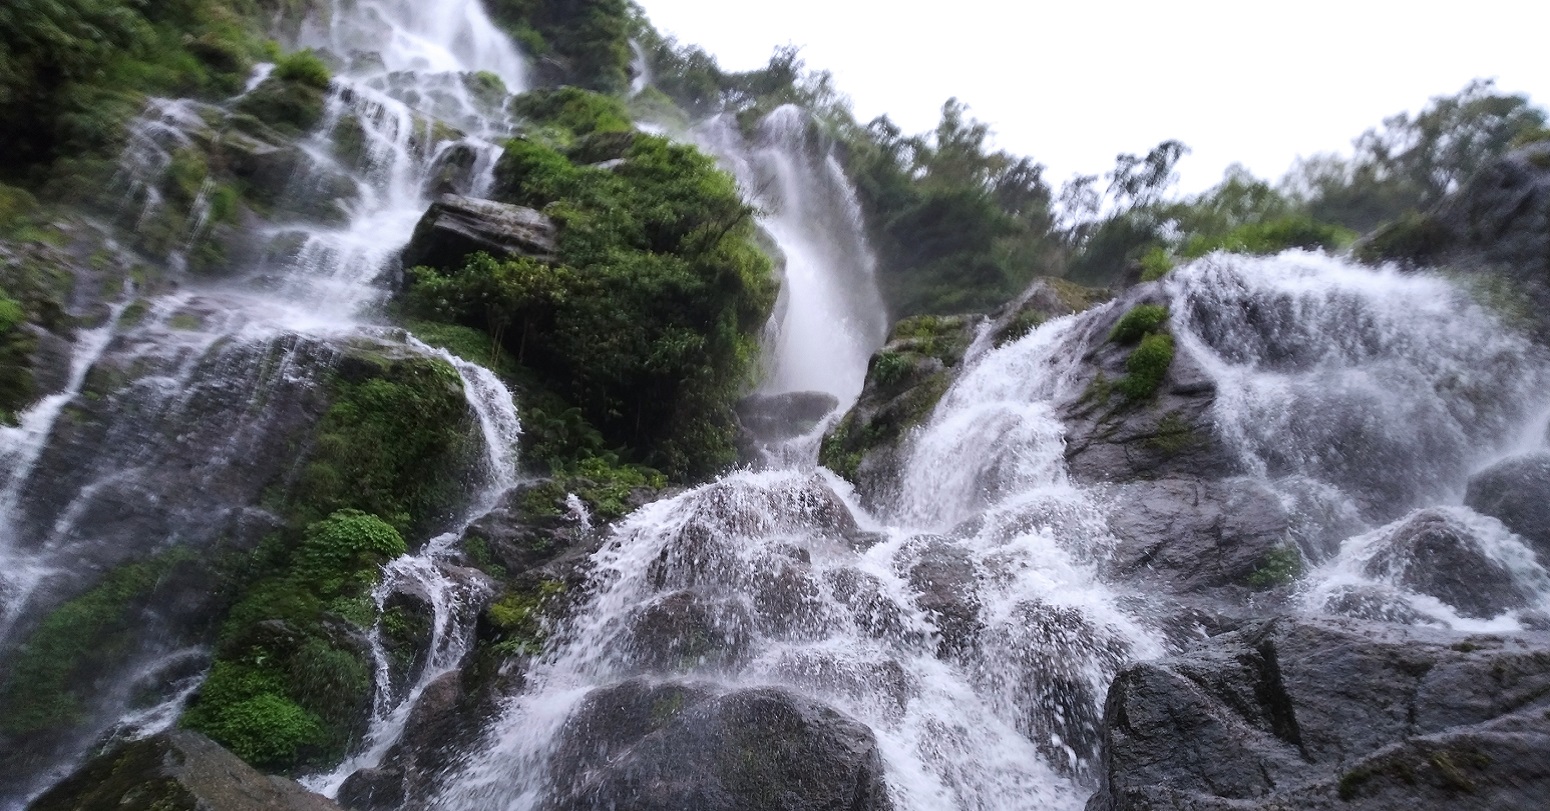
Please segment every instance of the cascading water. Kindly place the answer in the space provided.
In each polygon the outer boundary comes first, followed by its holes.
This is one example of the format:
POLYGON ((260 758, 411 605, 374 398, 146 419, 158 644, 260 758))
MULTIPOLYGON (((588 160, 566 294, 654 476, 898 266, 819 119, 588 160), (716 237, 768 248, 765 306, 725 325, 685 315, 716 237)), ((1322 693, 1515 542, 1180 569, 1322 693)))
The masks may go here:
MULTIPOLYGON (((0 429, 0 457, 5 459, 1 505, 0 645, 13 646, 48 610, 90 586, 100 574, 136 557, 170 549, 207 547, 231 537, 259 537, 271 519, 259 508, 263 479, 294 476, 284 448, 302 439, 296 430, 316 420, 321 387, 344 344, 403 345, 402 336, 360 322, 388 293, 381 277, 436 193, 479 193, 487 187, 499 149, 488 140, 511 131, 503 100, 526 86, 523 58, 474 0, 437 4, 364 0, 334 3, 325 26, 308 21, 298 43, 347 57, 351 64, 332 79, 322 123, 297 145, 302 157, 281 195, 274 223, 259 228, 253 264, 226 271, 237 282, 168 295, 116 306, 105 325, 78 333, 68 384, 21 415, 21 427, 0 429)), ((380 696, 363 759, 391 743, 393 725, 426 679, 452 667, 467 648, 475 584, 444 575, 441 560, 462 529, 516 482, 514 450, 518 426, 510 392, 488 371, 417 343, 406 351, 439 357, 457 369, 485 454, 462 519, 389 570, 384 590, 417 583, 435 609, 434 651, 407 696, 380 696)), ((99 735, 148 735, 175 721, 209 652, 175 646, 176 633, 162 628, 156 609, 147 607, 141 649, 127 658, 118 686, 82 709, 93 719, 46 764, 31 756, 38 772, 0 778, 0 807, 11 808, 64 773, 99 735), (142 694, 161 696, 142 706, 142 694)), ((227 106, 155 99, 132 129, 118 178, 129 223, 146 224, 168 205, 158 188, 179 152, 210 143, 227 106)), ((208 179, 197 190, 166 252, 174 269, 209 226, 212 190, 208 179)), ((256 91, 272 72, 266 64, 231 104, 256 91)))
POLYGON ((860 206, 837 159, 816 134, 816 124, 804 109, 786 104, 762 119, 749 141, 739 130, 735 117, 724 115, 711 120, 696 130, 696 139, 731 168, 753 203, 765 211, 759 222, 776 244, 783 262, 783 280, 766 352, 766 376, 760 391, 771 394, 801 391, 821 391, 835 396, 843 405, 854 401, 861 391, 868 357, 883 343, 889 325, 874 277, 876 261, 866 241, 860 206))

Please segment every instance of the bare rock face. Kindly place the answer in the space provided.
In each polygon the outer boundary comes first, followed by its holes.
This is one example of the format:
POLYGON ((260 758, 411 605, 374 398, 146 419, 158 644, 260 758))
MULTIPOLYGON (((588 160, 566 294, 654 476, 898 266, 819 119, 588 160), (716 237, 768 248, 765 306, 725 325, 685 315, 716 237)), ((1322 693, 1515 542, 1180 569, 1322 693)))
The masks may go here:
POLYGON ((875 738, 867 727, 819 702, 776 688, 743 689, 720 695, 709 686, 631 681, 593 692, 568 722, 552 766, 553 795, 543 807, 548 811, 612 808, 652 811, 889 811, 892 807, 883 780, 883 765, 875 738))
POLYGON ((1550 565, 1550 453, 1540 452, 1507 459, 1477 474, 1469 480, 1464 503, 1477 512, 1497 518, 1511 530, 1529 541, 1543 565, 1550 565))
POLYGON ((403 267, 426 266, 440 268, 457 268, 471 253, 484 252, 498 258, 527 257, 551 262, 557 250, 555 223, 541 212, 528 208, 444 193, 430 208, 417 226, 412 240, 403 253, 403 267))
POLYGON ((1106 748, 1102 787, 1089 804, 1089 811, 1147 811, 1151 809, 1507 809, 1539 807, 1550 792, 1550 634, 1474 635, 1354 621, 1279 618, 1217 637, 1182 655, 1130 667, 1116 678, 1105 705, 1106 748))
POLYGON ((339 806, 320 795, 312 794, 291 780, 263 775, 206 737, 190 731, 175 730, 126 744, 98 757, 29 805, 29 811, 162 811, 167 808, 204 811, 339 811, 339 806))

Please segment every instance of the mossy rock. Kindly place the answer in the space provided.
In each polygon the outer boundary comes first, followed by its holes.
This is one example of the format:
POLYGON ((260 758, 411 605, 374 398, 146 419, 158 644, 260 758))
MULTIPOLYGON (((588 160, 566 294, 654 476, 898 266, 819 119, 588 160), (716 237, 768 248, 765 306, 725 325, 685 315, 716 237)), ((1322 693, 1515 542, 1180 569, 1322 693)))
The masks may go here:
POLYGON ((294 137, 302 135, 314 129, 323 118, 326 104, 326 90, 305 81, 288 81, 276 76, 266 80, 239 101, 236 107, 237 112, 251 116, 281 134, 294 137))
POLYGON ((307 791, 295 783, 258 772, 204 736, 189 731, 175 730, 121 745, 89 761, 85 766, 27 806, 34 811, 195 811, 199 808, 226 811, 338 811, 339 807, 327 799, 307 791))

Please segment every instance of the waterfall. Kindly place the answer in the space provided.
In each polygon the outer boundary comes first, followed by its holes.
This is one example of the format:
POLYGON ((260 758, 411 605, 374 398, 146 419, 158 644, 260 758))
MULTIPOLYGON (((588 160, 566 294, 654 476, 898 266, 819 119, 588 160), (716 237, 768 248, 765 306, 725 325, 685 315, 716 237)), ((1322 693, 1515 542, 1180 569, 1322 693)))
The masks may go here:
MULTIPOLYGON (((253 230, 257 250, 217 285, 192 282, 178 292, 136 300, 132 288, 102 325, 77 333, 67 384, 23 413, 18 428, 0 428, 0 600, 0 644, 10 649, 49 609, 89 588, 102 573, 161 551, 222 544, 233 535, 256 539, 271 526, 249 469, 290 477, 299 427, 310 425, 339 347, 353 342, 406 344, 403 335, 368 323, 391 289, 386 274, 434 195, 438 170, 453 157, 467 169, 457 190, 478 195, 487 188, 500 151, 493 141, 511 131, 502 101, 472 91, 476 72, 495 76, 512 93, 526 88, 525 60, 475 0, 429 5, 401 0, 337 0, 330 11, 304 24, 297 47, 326 48, 353 60, 330 83, 321 124, 296 143, 301 162, 283 190, 277 211, 324 211, 292 222, 282 213, 253 230), (340 136, 356 138, 361 148, 353 160, 335 146, 340 136)), ((475 599, 482 585, 444 576, 442 560, 465 527, 517 482, 515 448, 519 426, 510 391, 487 370, 411 341, 410 351, 440 358, 457 370, 483 449, 463 510, 449 528, 388 568, 379 596, 412 582, 425 591, 435 613, 434 652, 407 697, 380 690, 368 742, 353 762, 367 762, 393 741, 394 728, 425 682, 455 665, 470 644, 475 599)), ((209 651, 178 647, 154 609, 146 609, 145 639, 124 664, 113 689, 95 697, 79 735, 31 758, 40 772, 0 778, 0 808, 13 808, 64 774, 102 736, 141 737, 173 724, 208 664, 209 651)), ((132 125, 113 188, 121 190, 122 221, 140 228, 169 206, 158 189, 179 151, 210 142, 211 125, 271 76, 273 65, 260 65, 241 94, 223 105, 155 98, 132 125)), ((166 262, 182 270, 187 249, 209 229, 213 190, 208 178, 196 191, 166 262)))
POLYGON ((781 292, 766 344, 766 376, 760 391, 772 394, 800 391, 821 391, 835 396, 843 405, 854 401, 861 391, 868 358, 883 343, 889 323, 875 282, 876 260, 866 240, 860 205, 835 155, 816 133, 816 125, 804 109, 786 104, 764 117, 749 140, 742 135, 734 116, 722 115, 698 128, 695 139, 732 170, 752 202, 764 212, 759 222, 778 248, 782 271, 781 292))

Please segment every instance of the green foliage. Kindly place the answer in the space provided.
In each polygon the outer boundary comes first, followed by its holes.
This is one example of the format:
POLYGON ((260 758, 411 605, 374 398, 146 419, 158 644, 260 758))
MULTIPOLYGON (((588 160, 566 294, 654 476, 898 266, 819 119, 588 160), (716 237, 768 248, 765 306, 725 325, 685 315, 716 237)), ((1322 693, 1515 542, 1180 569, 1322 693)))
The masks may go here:
POLYGON ((348 573, 370 572, 372 564, 406 554, 407 548, 401 535, 391 526, 375 516, 353 509, 345 509, 307 527, 294 569, 295 574, 313 584, 315 592, 324 597, 339 592, 346 584, 336 578, 348 573))
POLYGON ((1360 244, 1355 252, 1359 259, 1369 262, 1396 261, 1410 263, 1424 263, 1437 258, 1449 241, 1448 235, 1438 221, 1429 216, 1413 212, 1407 212, 1396 219, 1380 227, 1360 244))
POLYGON ((1134 402, 1148 399, 1155 395, 1173 360, 1175 350, 1173 336, 1164 333, 1146 335, 1128 357, 1125 365, 1127 374, 1115 383, 1116 389, 1130 401, 1134 402))
POLYGON ((1455 95, 1435 97, 1419 114, 1400 113, 1385 119, 1381 128, 1372 128, 1355 140, 1355 154, 1350 160, 1334 155, 1319 155, 1300 161, 1284 184, 1293 196, 1302 202, 1311 218, 1365 232, 1408 211, 1425 211, 1483 167, 1507 152, 1518 140, 1531 137, 1546 126, 1546 112, 1531 106, 1526 96, 1498 93, 1492 80, 1474 80, 1455 95))
POLYGON ((868 377, 883 387, 891 387, 900 382, 911 372, 915 365, 910 359, 899 353, 884 351, 876 354, 872 359, 868 377))
POLYGON ((1265 221, 1246 223, 1220 235, 1195 235, 1185 245, 1182 252, 1186 258, 1196 258, 1215 251, 1261 255, 1269 255, 1293 248, 1335 250, 1348 246, 1355 239, 1355 233, 1349 229, 1327 223, 1318 222, 1303 214, 1293 214, 1265 221))
POLYGON ((251 116, 281 134, 296 136, 312 130, 323 117, 326 102, 325 93, 310 80, 289 81, 277 75, 268 79, 242 98, 236 108, 239 113, 251 116))
POLYGON ((292 82, 321 90, 327 90, 331 80, 331 72, 326 64, 311 48, 286 55, 276 65, 272 75, 283 82, 292 82))
POLYGON ((1169 316, 1168 308, 1161 305, 1142 304, 1134 307, 1123 315, 1111 329, 1109 336, 1111 342, 1122 344, 1132 344, 1138 342, 1145 336, 1158 330, 1167 320, 1169 316))
POLYGON ((103 670, 128 652, 133 642, 132 630, 141 622, 139 611, 153 595, 160 579, 187 556, 169 553, 145 562, 126 565, 111 571, 96 587, 52 610, 22 644, 8 654, 6 678, 0 685, 0 704, 6 711, 0 715, 0 734, 15 735, 67 728, 85 720, 103 670))
POLYGON ((1142 282, 1149 282, 1159 280, 1175 267, 1174 261, 1166 249, 1161 246, 1154 246, 1145 252, 1141 257, 1140 262, 1142 270, 1140 278, 1142 282))
POLYGON ((421 357, 378 358, 362 348, 335 378, 333 404, 321 420, 314 446, 292 498, 291 510, 300 522, 316 521, 339 509, 356 508, 380 516, 400 532, 413 532, 439 516, 456 495, 452 472, 464 458, 468 412, 457 371, 440 359, 421 357))
POLYGON ((544 125, 559 129, 569 137, 560 138, 561 146, 568 146, 575 138, 593 133, 628 132, 632 127, 628 111, 619 99, 591 92, 575 87, 564 87, 557 89, 532 91, 516 97, 511 104, 512 111, 532 124, 544 125))
POLYGON ((1266 589, 1291 584, 1303 572, 1303 561, 1301 553, 1294 545, 1284 545, 1276 548, 1267 553, 1262 562, 1248 578, 1248 584, 1255 589, 1266 589))
POLYGON ((254 3, 228 3, 217 0, 148 3, 137 0, 10 0, 0 7, 0 151, 7 155, 3 171, 8 176, 38 179, 37 169, 65 155, 100 154, 117 146, 125 120, 140 108, 144 94, 215 98, 238 91, 254 59, 264 56, 268 45, 262 34, 265 16, 254 3))
MULTIPOLYGON (((637 135, 616 141, 622 161, 608 170, 576 163, 565 154, 533 141, 512 141, 497 170, 497 198, 543 209, 560 223, 558 262, 550 266, 526 259, 499 260, 475 254, 460 268, 414 269, 403 303, 411 315, 483 329, 557 401, 545 408, 550 420, 565 420, 569 409, 629 461, 649 464, 677 477, 697 477, 713 472, 734 459, 730 408, 750 380, 757 354, 756 335, 773 305, 774 286, 768 259, 755 248, 751 209, 743 202, 734 181, 697 149, 652 136, 637 135)), ((573 155, 594 152, 600 142, 583 138, 573 155)))
POLYGON ((359 628, 369 627, 377 618, 368 594, 380 579, 382 566, 406 550, 399 532, 377 517, 347 508, 308 526, 293 547, 282 536, 260 548, 253 563, 258 579, 230 611, 222 627, 214 666, 181 723, 208 735, 259 768, 285 771, 331 763, 343 756, 360 729, 370 705, 373 672, 364 652, 348 642, 336 627, 340 620, 351 621, 359 628))
POLYGON ((630 4, 625 0, 489 0, 486 5, 492 17, 521 43, 528 54, 540 60, 540 75, 550 83, 571 85, 605 93, 621 93, 629 87, 632 54, 629 45, 631 21, 630 4))

